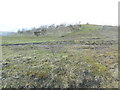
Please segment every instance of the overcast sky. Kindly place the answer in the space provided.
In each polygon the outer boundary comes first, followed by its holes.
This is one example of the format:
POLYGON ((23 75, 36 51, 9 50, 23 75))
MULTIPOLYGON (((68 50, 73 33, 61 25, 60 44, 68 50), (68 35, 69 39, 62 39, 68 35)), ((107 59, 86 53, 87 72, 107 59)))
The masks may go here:
POLYGON ((37 27, 41 25, 49 24, 53 24, 70 23, 78 23, 80 20, 82 24, 87 23, 103 25, 118 25, 118 1, 120 0, 0 0, 0 31, 16 31, 19 29, 24 28, 37 27))

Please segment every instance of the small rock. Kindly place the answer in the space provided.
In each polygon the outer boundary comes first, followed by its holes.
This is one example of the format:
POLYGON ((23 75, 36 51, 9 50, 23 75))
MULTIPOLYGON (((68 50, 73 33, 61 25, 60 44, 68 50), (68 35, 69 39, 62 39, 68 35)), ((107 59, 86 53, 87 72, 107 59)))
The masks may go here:
POLYGON ((8 63, 4 63, 1 65, 8 65, 8 63))
POLYGON ((67 59, 68 58, 67 54, 66 56, 62 56, 63 59, 67 59))
POLYGON ((4 68, 5 67, 9 66, 9 63, 4 63, 2 64, 4 68))
POLYGON ((19 77, 14 77, 14 79, 19 79, 19 77))
POLYGON ((27 60, 31 60, 33 58, 29 57, 28 56, 27 60))
POLYGON ((38 57, 34 56, 35 59, 38 57))

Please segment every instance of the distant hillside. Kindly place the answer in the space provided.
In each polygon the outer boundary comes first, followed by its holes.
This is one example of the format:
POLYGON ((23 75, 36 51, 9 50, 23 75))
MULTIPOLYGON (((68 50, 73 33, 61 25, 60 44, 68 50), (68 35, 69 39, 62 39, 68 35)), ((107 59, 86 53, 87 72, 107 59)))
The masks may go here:
POLYGON ((57 25, 55 26, 54 24, 47 27, 44 27, 42 26, 38 28, 34 28, 30 30, 27 30, 23 29, 18 31, 18 34, 32 35, 40 36, 43 35, 41 36, 45 35, 43 36, 48 35, 52 35, 53 37, 53 35, 57 36, 61 36, 65 34, 80 30, 81 26, 80 24, 72 25, 64 25, 66 24, 57 25))
MULTIPOLYGON (((108 36, 110 35, 106 33, 112 32, 114 33, 118 31, 115 30, 117 30, 117 26, 100 25, 86 24, 81 24, 71 25, 67 25, 63 24, 55 26, 54 24, 47 27, 44 27, 42 26, 38 28, 33 28, 30 30, 26 30, 22 29, 24 30, 20 30, 19 29, 18 34, 34 36, 59 36, 63 37, 67 38, 65 37, 70 37, 75 38, 73 37, 77 38, 75 37, 79 38, 78 37, 82 38, 81 37, 86 35, 87 37, 96 36, 96 37, 100 35, 98 34, 102 34, 104 36, 108 36)), ((109 33, 111 34, 113 33, 109 33)))
POLYGON ((15 34, 15 32, 12 32, 0 31, 0 36, 4 36, 11 35, 15 34))

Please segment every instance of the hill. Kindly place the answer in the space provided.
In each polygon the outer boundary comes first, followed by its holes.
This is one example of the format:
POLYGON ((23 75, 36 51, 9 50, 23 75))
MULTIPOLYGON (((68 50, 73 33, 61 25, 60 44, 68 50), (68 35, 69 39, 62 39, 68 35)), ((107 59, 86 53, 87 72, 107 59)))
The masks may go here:
POLYGON ((4 31, 0 31, 0 36, 4 36, 11 35, 15 34, 15 32, 10 32, 4 31))

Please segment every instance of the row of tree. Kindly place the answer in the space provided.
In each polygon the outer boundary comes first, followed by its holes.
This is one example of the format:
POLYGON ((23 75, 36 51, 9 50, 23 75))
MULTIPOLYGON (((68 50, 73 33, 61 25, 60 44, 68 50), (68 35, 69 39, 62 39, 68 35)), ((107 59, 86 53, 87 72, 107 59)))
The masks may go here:
POLYGON ((75 25, 69 24, 70 25, 64 24, 57 25, 53 24, 49 26, 47 25, 43 25, 37 28, 35 28, 35 27, 28 30, 29 29, 24 29, 20 30, 19 28, 18 33, 19 34, 33 34, 37 36, 44 35, 48 32, 46 31, 55 30, 59 30, 67 28, 71 29, 71 32, 73 29, 73 31, 77 30, 75 26, 77 26, 81 27, 80 21, 79 24, 73 24, 75 25))

